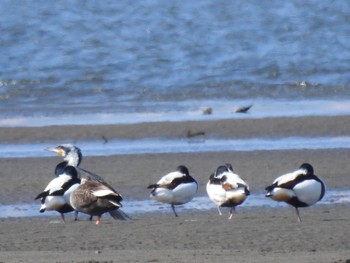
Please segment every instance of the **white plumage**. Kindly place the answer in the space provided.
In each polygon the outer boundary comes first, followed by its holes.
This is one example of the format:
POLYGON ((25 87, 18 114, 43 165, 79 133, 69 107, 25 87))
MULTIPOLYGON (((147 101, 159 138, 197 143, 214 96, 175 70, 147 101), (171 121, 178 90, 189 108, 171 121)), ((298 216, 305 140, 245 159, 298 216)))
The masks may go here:
POLYGON ((218 209, 220 215, 222 214, 220 208, 221 207, 230 207, 230 214, 229 219, 231 219, 236 206, 242 204, 250 193, 249 191, 249 187, 237 174, 233 173, 232 166, 231 164, 227 164, 224 166, 219 166, 214 174, 211 175, 206 188, 209 198, 214 202, 218 209))
POLYGON ((44 190, 44 192, 48 192, 49 195, 57 191, 59 191, 63 190, 63 186, 72 179, 72 176, 65 173, 63 173, 49 182, 49 183, 44 190))
POLYGON ((301 221, 299 213, 299 207, 307 207, 312 205, 322 199, 325 193, 325 186, 322 180, 317 177, 314 173, 313 167, 307 163, 303 163, 299 168, 299 169, 291 173, 288 173, 277 178, 270 186, 266 187, 267 192, 265 196, 277 201, 282 201, 287 203, 294 207, 295 207, 299 222, 301 221))
MULTIPOLYGON (((43 201, 40 207, 40 210, 39 210, 41 213, 45 211, 57 211, 61 209, 66 203, 65 198, 64 200, 63 196, 47 196, 43 201)), ((64 216, 62 218, 64 221, 64 216)))
POLYGON ((64 217, 64 213, 73 211, 73 208, 67 203, 67 199, 71 192, 73 188, 79 185, 80 181, 77 176, 77 173, 74 167, 70 166, 66 166, 63 170, 63 173, 59 175, 49 182, 49 183, 45 188, 43 192, 38 195, 35 199, 41 199, 41 203, 40 212, 42 213, 46 211, 56 211, 60 213, 63 221, 65 221, 64 217))
POLYGON ((175 215, 178 216, 175 210, 175 205, 180 205, 188 202, 192 200, 196 193, 198 189, 198 185, 195 179, 189 175, 188 169, 182 165, 178 167, 176 171, 170 173, 164 176, 155 184, 148 186, 148 188, 152 190, 150 197, 160 202, 171 204, 172 209, 175 215))

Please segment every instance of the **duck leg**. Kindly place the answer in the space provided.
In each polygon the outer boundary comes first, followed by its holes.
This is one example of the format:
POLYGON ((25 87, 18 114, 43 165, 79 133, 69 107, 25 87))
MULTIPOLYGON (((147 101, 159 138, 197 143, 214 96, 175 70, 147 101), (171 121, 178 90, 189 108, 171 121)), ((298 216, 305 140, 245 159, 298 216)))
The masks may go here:
POLYGON ((230 215, 228 219, 231 220, 233 216, 234 210, 235 212, 235 207, 231 207, 230 210, 230 215))
POLYGON ((78 221, 78 214, 79 212, 78 211, 74 211, 74 213, 75 217, 74 215, 74 221, 78 221))
POLYGON ((221 214, 222 216, 222 213, 220 207, 221 206, 217 206, 217 208, 220 216, 221 214))
POLYGON ((65 221, 65 218, 64 213, 60 213, 63 223, 67 223, 65 221))
POLYGON ((97 216, 97 219, 95 223, 97 225, 99 225, 101 217, 101 215, 97 216))
POLYGON ((172 203, 171 207, 176 217, 178 217, 178 215, 175 210, 175 207, 172 203))
POLYGON ((301 222, 301 220, 298 207, 295 207, 297 216, 298 218, 298 222, 301 222))

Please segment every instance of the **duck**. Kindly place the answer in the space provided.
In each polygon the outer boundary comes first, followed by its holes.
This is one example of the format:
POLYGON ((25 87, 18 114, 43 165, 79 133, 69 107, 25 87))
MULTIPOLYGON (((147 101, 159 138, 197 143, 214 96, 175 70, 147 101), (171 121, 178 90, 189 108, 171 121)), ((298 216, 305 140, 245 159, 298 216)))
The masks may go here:
POLYGON ((175 209, 175 205, 179 205, 187 203, 193 199, 198 190, 198 184, 196 180, 190 175, 187 166, 181 165, 176 168, 176 170, 165 175, 155 184, 150 184, 147 188, 152 190, 150 194, 151 198, 163 203, 167 203, 170 204, 175 217, 179 217, 175 209))
POLYGON ((250 194, 250 192, 248 184, 240 178, 240 176, 234 173, 231 163, 227 163, 227 164, 219 166, 216 170, 216 172, 210 175, 208 182, 206 186, 206 190, 208 195, 210 199, 217 207, 220 216, 222 213, 220 207, 230 207, 229 218, 227 219, 232 219, 235 207, 242 204, 250 194))
MULTIPOLYGON (((62 169, 67 165, 75 167, 78 172, 79 177, 87 178, 92 180, 98 182, 108 188, 112 191, 116 193, 122 198, 120 194, 105 180, 100 176, 92 172, 87 170, 80 167, 81 161, 82 163, 83 155, 81 149, 75 145, 67 143, 66 144, 62 144, 56 147, 49 147, 44 149, 47 151, 53 152, 64 158, 62 162, 58 164, 55 169, 55 175, 59 174, 62 169)), ((118 219, 123 220, 130 219, 132 218, 125 213, 116 209, 109 212, 114 219, 118 219)), ((92 215, 89 219, 92 220, 92 215)))
POLYGON ((44 150, 56 153, 60 156, 63 157, 63 162, 59 163, 55 168, 54 174, 57 176, 61 174, 64 168, 65 167, 69 165, 69 166, 78 167, 80 164, 82 160, 82 154, 80 148, 76 147, 75 145, 69 144, 62 144, 56 147, 49 147, 44 149, 44 150))
MULTIPOLYGON (((71 166, 66 166, 57 177, 51 180, 47 186, 45 187, 44 191, 39 194, 35 197, 35 200, 41 199, 41 204, 39 212, 42 213, 46 211, 55 211, 59 212, 64 223, 65 223, 65 218, 64 214, 75 210, 69 204, 66 200, 69 196, 71 192, 80 184, 80 179, 78 178, 78 174, 75 168, 71 166)), ((77 220, 77 213, 75 213, 75 220, 77 220)))
POLYGON ((266 187, 266 197, 270 198, 275 201, 284 202, 294 207, 296 211, 297 216, 299 223, 301 220, 299 210, 300 207, 308 207, 318 202, 324 197, 325 193, 325 184, 319 177, 314 174, 314 170, 312 165, 308 163, 303 163, 296 171, 285 174, 281 176, 274 180, 272 184, 266 187))
POLYGON ((62 144, 56 147, 49 147, 44 149, 44 150, 56 153, 57 154, 62 157, 63 157, 63 162, 59 163, 55 168, 55 172, 54 172, 56 176, 61 173, 62 169, 67 165, 72 166, 76 168, 80 176, 89 177, 94 180, 98 181, 106 185, 114 190, 112 186, 105 181, 102 177, 94 173, 84 169, 80 167, 83 157, 82 152, 80 148, 72 144, 66 143, 68 144, 62 144))
POLYGON ((92 179, 93 178, 83 178, 80 184, 77 188, 73 190, 67 201, 73 208, 76 211, 81 212, 87 214, 91 216, 97 216, 96 225, 99 225, 102 215, 107 212, 115 212, 110 214, 115 219, 125 220, 129 218, 124 212, 120 210, 122 206, 121 202, 123 199, 119 193, 102 183, 92 179))

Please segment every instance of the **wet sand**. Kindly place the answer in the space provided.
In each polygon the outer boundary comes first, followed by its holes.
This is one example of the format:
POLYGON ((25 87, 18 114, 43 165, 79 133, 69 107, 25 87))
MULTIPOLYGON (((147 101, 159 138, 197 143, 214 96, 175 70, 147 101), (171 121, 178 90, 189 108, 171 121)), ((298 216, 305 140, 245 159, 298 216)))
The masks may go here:
POLYGON ((38 141, 42 142, 55 140, 62 141, 96 140, 125 139, 136 139, 144 137, 155 137, 178 138, 186 137, 190 134, 200 134, 205 133, 204 137, 217 138, 236 138, 259 137, 272 137, 276 138, 290 136, 348 136, 350 133, 350 116, 322 116, 291 118, 242 119, 233 119, 206 121, 205 115, 201 121, 171 122, 143 123, 124 125, 101 125, 97 126, 87 125, 63 126, 27 127, 0 127, 0 142, 19 142, 38 141))
MULTIPOLYGON (((63 225, 58 214, 54 217, 8 218, 0 219, 0 262, 338 262, 350 262, 349 224, 350 206, 340 204, 329 206, 317 205, 301 210, 302 223, 298 223, 293 209, 289 207, 276 209, 263 207, 255 209, 245 208, 244 204, 238 208, 233 220, 229 221, 226 214, 219 216, 214 206, 210 211, 188 211, 178 209, 179 217, 175 218, 170 210, 163 213, 145 214, 135 214, 133 220, 124 222, 115 221, 105 214, 99 227, 82 216, 79 222, 73 222, 73 215, 67 215, 67 223, 63 225)), ((195 153, 124 155, 101 157, 88 157, 83 160, 82 167, 101 175, 121 192, 125 199, 147 199, 149 193, 146 187, 180 164, 186 165, 199 183, 199 195, 205 195, 205 185, 210 174, 220 164, 231 162, 236 170, 249 184, 252 191, 259 193, 279 175, 295 169, 303 162, 310 162, 319 176, 326 182, 328 188, 350 188, 349 172, 350 174, 349 149, 331 150, 309 150, 195 153)), ((286 119, 252 120, 147 124, 124 126, 97 126, 26 128, 0 128, 1 142, 23 141, 44 142, 61 140, 65 142, 94 139, 104 136, 111 138, 140 138, 144 136, 167 137, 186 136, 188 130, 205 132, 205 136, 243 137, 262 136, 271 137, 292 136, 350 136, 349 116, 339 117, 321 117, 286 119)), ((0 159, 0 204, 30 203, 51 179, 53 168, 60 161, 57 156, 42 158, 12 158, 0 159)))

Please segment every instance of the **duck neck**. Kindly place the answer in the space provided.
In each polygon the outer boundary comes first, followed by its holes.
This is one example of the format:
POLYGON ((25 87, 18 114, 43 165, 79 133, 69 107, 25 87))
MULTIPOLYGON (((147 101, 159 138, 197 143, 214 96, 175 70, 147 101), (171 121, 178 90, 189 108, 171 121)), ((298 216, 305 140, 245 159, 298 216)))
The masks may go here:
POLYGON ((69 153, 64 159, 66 162, 67 160, 67 165, 73 166, 74 167, 78 167, 80 164, 82 159, 82 155, 78 152, 79 153, 69 153))

